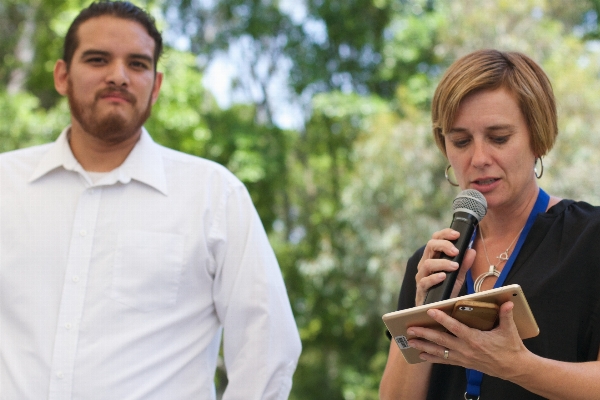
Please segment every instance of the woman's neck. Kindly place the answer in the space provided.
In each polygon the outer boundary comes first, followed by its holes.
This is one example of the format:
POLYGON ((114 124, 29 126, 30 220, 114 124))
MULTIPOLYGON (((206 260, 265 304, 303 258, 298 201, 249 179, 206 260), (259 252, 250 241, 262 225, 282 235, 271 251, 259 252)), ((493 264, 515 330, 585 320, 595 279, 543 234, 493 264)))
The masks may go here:
POLYGON ((533 190, 529 190, 527 194, 514 202, 498 207, 489 207, 486 215, 482 220, 480 224, 480 228, 486 238, 496 238, 511 237, 518 233, 524 226, 536 202, 539 189, 537 185, 533 190))

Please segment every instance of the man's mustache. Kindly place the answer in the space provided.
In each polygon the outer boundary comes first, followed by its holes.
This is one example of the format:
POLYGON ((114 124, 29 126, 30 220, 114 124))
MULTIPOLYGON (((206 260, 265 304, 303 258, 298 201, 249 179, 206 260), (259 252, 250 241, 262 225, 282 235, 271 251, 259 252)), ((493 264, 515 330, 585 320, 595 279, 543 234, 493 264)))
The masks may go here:
POLYGON ((98 92, 96 96, 96 100, 106 97, 115 96, 123 99, 131 103, 131 104, 135 104, 137 100, 134 95, 133 95, 125 89, 120 87, 112 87, 103 89, 98 92))

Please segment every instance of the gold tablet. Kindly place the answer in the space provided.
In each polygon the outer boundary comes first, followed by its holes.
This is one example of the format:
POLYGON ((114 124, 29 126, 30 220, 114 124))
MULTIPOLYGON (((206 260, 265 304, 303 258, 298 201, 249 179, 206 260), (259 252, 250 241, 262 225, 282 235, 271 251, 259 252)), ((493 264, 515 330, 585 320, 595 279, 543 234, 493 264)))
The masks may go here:
POLYGON ((519 284, 510 285, 484 291, 407 309, 388 313, 382 316, 384 322, 407 362, 411 364, 423 362, 419 357, 420 351, 408 346, 408 340, 413 338, 406 333, 408 328, 414 326, 425 327, 445 331, 445 328, 428 316, 426 312, 430 309, 438 309, 451 315, 457 302, 461 300, 466 300, 493 303, 499 306, 508 301, 514 302, 513 314, 514 320, 520 336, 523 340, 539 335, 539 328, 531 311, 529 305, 519 284))

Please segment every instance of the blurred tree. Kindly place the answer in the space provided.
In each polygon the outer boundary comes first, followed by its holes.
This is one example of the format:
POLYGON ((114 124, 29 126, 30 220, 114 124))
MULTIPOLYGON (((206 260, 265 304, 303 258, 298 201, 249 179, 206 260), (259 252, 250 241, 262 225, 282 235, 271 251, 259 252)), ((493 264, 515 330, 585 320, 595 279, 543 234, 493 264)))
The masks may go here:
POLYGON ((35 0, 27 2, 11 0, 1 0, 0 5, 0 17, 3 41, 0 47, 0 57, 5 61, 0 68, 0 78, 7 88, 8 93, 12 94, 22 91, 29 91, 38 98, 42 107, 48 108, 57 103, 59 97, 54 89, 52 79, 48 79, 48 74, 52 72, 55 60, 60 57, 62 42, 62 36, 66 31, 64 16, 69 15, 69 20, 74 16, 73 11, 85 3, 83 0, 73 0, 69 1, 59 0, 35 0), (64 26, 64 32, 60 29, 64 26))
POLYGON ((592 41, 600 39, 600 0, 546 0, 547 11, 550 16, 562 22, 567 30, 571 31, 586 41, 592 41))
POLYGON ((215 2, 206 2, 186 0, 173 0, 164 4, 166 15, 172 15, 170 29, 176 37, 188 39, 187 47, 198 56, 203 66, 229 51, 236 53, 235 57, 229 57, 228 62, 235 64, 235 73, 232 84, 234 91, 239 92, 243 99, 252 101, 255 105, 255 123, 262 125, 274 125, 273 118, 274 101, 269 90, 274 80, 285 67, 282 63, 287 34, 293 26, 288 16, 280 11, 277 2, 271 1, 241 0, 230 0, 215 2))
MULTIPOLYGON (((554 17, 547 3, 537 1, 511 2, 481 1, 476 8, 466 1, 436 2, 435 10, 428 13, 430 46, 437 62, 399 81, 390 108, 373 108, 373 98, 332 93, 314 98, 312 118, 307 125, 306 134, 311 150, 309 159, 316 158, 320 163, 304 162, 314 174, 306 172, 305 187, 312 192, 319 203, 329 204, 336 187, 342 187, 339 206, 329 220, 312 201, 305 201, 304 211, 314 217, 319 214, 318 225, 308 225, 306 236, 320 253, 299 263, 301 275, 306 280, 298 318, 305 347, 293 398, 377 398, 377 386, 389 345, 379 332, 381 314, 394 309, 406 259, 436 230, 450 222, 450 201, 458 192, 443 180, 445 161, 433 143, 427 109, 434 85, 447 65, 467 52, 486 47, 522 51, 530 55, 544 67, 553 81, 559 106, 561 134, 556 148, 546 160, 546 174, 540 184, 551 192, 562 196, 586 199, 596 203, 600 186, 597 159, 598 93, 599 62, 597 48, 581 42, 578 28, 554 17), (348 163, 334 162, 333 156, 340 153, 323 151, 330 135, 336 135, 336 126, 343 126, 338 138, 352 137, 352 146, 345 147, 348 163), (319 394, 308 395, 310 388, 303 384, 321 387, 319 394), (309 141, 313 132, 320 140, 320 147, 309 141), (326 171, 343 171, 340 179, 332 180, 333 174, 326 171), (366 109, 378 110, 371 114, 360 111, 366 109), (365 326, 355 322, 366 320, 365 326), (343 327, 353 327, 347 333, 343 327)), ((393 61, 409 51, 410 41, 389 41, 389 54, 393 61)))

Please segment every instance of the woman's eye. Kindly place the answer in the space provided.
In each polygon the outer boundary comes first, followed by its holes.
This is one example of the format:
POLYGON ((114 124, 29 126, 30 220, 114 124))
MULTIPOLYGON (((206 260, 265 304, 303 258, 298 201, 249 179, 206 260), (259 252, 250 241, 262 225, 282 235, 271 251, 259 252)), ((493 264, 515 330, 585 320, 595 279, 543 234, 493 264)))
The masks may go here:
POLYGON ((468 139, 462 139, 460 140, 453 140, 452 142, 454 146, 458 148, 462 148, 468 145, 469 141, 468 139))
POLYGON ((508 136, 499 136, 497 137, 493 137, 492 140, 495 143, 499 144, 503 144, 507 142, 508 140, 508 136))

